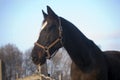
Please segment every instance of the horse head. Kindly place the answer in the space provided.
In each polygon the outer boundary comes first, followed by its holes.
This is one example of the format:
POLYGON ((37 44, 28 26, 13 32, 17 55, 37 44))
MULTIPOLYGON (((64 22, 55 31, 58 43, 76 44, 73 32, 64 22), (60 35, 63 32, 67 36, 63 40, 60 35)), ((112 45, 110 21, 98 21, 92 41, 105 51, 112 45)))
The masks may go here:
POLYGON ((42 11, 44 18, 42 25, 40 34, 38 39, 34 46, 31 54, 33 62, 36 64, 40 64, 41 65, 45 63, 46 61, 46 59, 50 59, 54 54, 55 56, 56 51, 63 46, 62 41, 62 30, 61 21, 60 19, 53 11, 48 5, 47 8, 47 13, 45 13, 42 9, 42 11))

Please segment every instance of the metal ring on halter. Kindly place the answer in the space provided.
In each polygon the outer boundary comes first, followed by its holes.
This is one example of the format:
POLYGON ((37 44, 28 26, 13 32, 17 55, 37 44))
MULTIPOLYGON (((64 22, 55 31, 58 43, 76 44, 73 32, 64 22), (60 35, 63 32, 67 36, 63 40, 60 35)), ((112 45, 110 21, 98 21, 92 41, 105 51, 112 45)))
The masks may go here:
POLYGON ((44 47, 44 51, 47 53, 47 57, 45 58, 49 59, 50 57, 49 48, 48 47, 44 47))
POLYGON ((59 37, 53 42, 48 46, 44 46, 37 42, 34 44, 41 48, 47 53, 47 57, 45 58, 50 59, 51 57, 49 50, 51 48, 56 44, 59 42, 60 42, 60 43, 63 47, 63 44, 62 39, 63 39, 62 34, 62 29, 60 17, 59 19, 58 17, 59 21, 59 37))

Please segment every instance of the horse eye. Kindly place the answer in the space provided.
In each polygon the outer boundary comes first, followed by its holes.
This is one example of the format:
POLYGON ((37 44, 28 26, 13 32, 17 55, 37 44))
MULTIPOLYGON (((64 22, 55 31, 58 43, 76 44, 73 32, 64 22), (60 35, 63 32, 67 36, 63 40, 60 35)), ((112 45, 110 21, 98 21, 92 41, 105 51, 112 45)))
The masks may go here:
POLYGON ((53 25, 49 27, 49 30, 53 30, 55 26, 56 25, 53 25))

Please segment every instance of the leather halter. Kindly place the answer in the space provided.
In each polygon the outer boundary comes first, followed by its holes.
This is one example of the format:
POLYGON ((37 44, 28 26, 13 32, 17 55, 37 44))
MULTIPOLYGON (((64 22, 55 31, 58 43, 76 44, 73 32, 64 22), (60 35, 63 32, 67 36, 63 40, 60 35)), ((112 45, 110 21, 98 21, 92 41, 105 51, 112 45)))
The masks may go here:
MULTIPOLYGON (((57 39, 47 46, 45 46, 40 43, 37 42, 34 44, 41 48, 47 53, 47 57, 45 58, 49 59, 53 56, 50 55, 50 53, 49 49, 55 46, 58 42, 63 46, 62 38, 63 40, 62 33, 62 29, 60 17, 59 19, 58 17, 59 21, 59 35, 57 39)), ((54 54, 53 57, 55 54, 54 52, 54 54)))

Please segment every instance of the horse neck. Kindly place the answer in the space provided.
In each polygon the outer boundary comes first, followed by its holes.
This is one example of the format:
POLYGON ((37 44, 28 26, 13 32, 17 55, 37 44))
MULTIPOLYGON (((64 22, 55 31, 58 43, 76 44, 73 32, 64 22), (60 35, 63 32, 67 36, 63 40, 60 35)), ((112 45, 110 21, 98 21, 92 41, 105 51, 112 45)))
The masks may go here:
POLYGON ((101 52, 101 50, 95 45, 93 41, 90 40, 85 36, 71 23, 62 18, 61 17, 62 22, 63 32, 64 46, 72 60, 77 65, 81 68, 85 68, 89 67, 93 64, 94 64, 95 59, 94 57, 96 54, 101 52))

